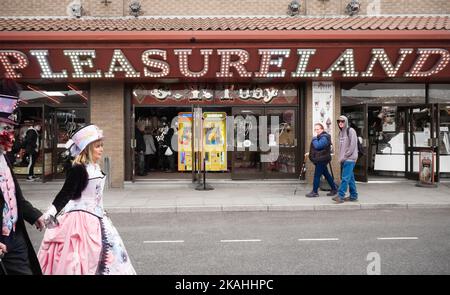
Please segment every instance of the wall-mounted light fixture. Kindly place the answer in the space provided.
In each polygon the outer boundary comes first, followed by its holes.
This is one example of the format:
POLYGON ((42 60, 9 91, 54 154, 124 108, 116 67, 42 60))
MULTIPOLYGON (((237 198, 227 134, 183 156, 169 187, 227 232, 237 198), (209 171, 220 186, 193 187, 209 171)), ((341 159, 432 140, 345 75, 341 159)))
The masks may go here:
POLYGON ((300 9, 301 5, 298 1, 299 0, 292 0, 290 4, 288 6, 287 14, 291 16, 294 16, 299 14, 300 13, 300 9))
POLYGON ((79 18, 82 16, 83 12, 83 8, 80 2, 78 1, 73 1, 73 2, 69 4, 68 11, 70 15, 74 17, 79 18))
POLYGON ((350 16, 352 16, 358 14, 360 10, 360 2, 357 0, 352 0, 347 4, 346 9, 346 13, 350 16))
POLYGON ((130 11, 130 15, 137 17, 142 14, 141 5, 139 1, 138 0, 134 0, 130 3, 129 7, 130 11))

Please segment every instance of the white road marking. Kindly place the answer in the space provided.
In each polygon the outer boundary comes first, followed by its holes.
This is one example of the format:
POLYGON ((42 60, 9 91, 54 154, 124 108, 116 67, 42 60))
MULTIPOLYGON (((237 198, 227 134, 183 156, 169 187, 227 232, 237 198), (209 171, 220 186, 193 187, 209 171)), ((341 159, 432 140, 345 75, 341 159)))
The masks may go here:
POLYGON ((313 238, 309 239, 298 239, 298 241, 337 241, 340 239, 336 238, 313 238))
POLYGON ((223 243, 228 242, 261 242, 261 240, 259 239, 247 239, 245 240, 222 240, 219 242, 225 242, 223 243))
POLYGON ((185 241, 183 240, 163 240, 159 241, 143 241, 143 243, 182 243, 185 241))
POLYGON ((416 240, 419 238, 417 237, 381 237, 377 238, 377 240, 416 240))

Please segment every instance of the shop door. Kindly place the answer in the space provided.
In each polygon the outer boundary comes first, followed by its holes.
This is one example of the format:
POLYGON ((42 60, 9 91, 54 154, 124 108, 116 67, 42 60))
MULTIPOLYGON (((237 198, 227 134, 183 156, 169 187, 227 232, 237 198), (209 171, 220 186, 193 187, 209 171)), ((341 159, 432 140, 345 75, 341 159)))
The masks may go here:
POLYGON ((44 104, 42 114, 42 126, 40 142, 40 149, 41 153, 40 155, 42 162, 42 181, 45 182, 52 179, 55 173, 57 168, 57 159, 56 161, 57 153, 56 145, 57 143, 57 137, 56 139, 57 130, 55 129, 57 125, 55 109, 44 104))
POLYGON ((265 165, 265 178, 273 178, 277 179, 288 178, 298 178, 298 168, 301 164, 297 155, 300 154, 298 143, 298 117, 297 119, 298 109, 293 107, 278 107, 276 108, 265 108, 265 114, 268 120, 267 133, 267 142, 270 149, 268 152, 262 152, 262 155, 270 156, 268 154, 277 155, 271 160, 266 160, 265 165), (278 143, 276 139, 272 129, 272 125, 278 125, 276 131, 278 134, 278 143), (278 150, 273 149, 274 144, 278 146, 278 150), (277 119, 275 124, 274 119, 277 119))
MULTIPOLYGON (((358 159, 354 169, 355 180, 364 182, 368 181, 367 171, 368 173, 368 108, 367 103, 363 105, 359 105, 342 107, 342 112, 344 116, 346 116, 351 127, 355 129, 359 140, 364 148, 364 155, 358 159)), ((335 147, 335 157, 337 157, 337 150, 335 147)))
POLYGON ((259 144, 259 130, 258 126, 259 122, 259 117, 264 115, 264 108, 237 107, 232 109, 232 114, 234 118, 234 137, 235 141, 232 165, 232 179, 262 179, 264 176, 264 163, 261 162, 261 150, 259 144))
POLYGON ((131 120, 130 129, 131 127, 131 140, 130 145, 131 147, 130 152, 131 152, 129 156, 131 160, 131 169, 132 167, 131 180, 133 182, 135 182, 136 178, 135 176, 136 172, 136 153, 135 149, 136 147, 135 128, 135 105, 132 105, 131 120))
MULTIPOLYGON (((407 126, 405 136, 405 148, 406 154, 405 165, 406 169, 405 174, 408 179, 417 180, 419 179, 420 153, 428 151, 435 153, 434 159, 430 159, 434 164, 434 171, 438 172, 438 165, 435 164, 439 162, 438 144, 439 140, 439 123, 438 119, 439 113, 439 109, 438 105, 423 105, 419 106, 409 107, 405 109, 407 126)), ((438 181, 438 174, 440 173, 435 173, 434 181, 438 181)))
POLYGON ((438 156, 439 160, 437 163, 437 167, 439 172, 438 176, 441 177, 446 177, 446 178, 450 177, 450 105, 439 105, 438 110, 439 108, 438 121, 440 122, 439 131, 439 141, 438 156))

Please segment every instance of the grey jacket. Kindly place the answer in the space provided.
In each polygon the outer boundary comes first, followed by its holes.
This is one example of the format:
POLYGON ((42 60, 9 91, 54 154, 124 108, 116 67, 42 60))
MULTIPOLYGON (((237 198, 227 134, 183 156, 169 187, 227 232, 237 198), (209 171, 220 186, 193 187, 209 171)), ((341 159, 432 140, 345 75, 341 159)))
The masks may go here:
POLYGON ((339 160, 342 164, 345 161, 352 161, 356 162, 358 158, 358 151, 357 140, 358 140, 356 132, 353 128, 350 128, 349 132, 347 137, 347 128, 349 128, 348 119, 344 116, 340 116, 339 119, 345 121, 344 127, 340 130, 339 135, 339 160))

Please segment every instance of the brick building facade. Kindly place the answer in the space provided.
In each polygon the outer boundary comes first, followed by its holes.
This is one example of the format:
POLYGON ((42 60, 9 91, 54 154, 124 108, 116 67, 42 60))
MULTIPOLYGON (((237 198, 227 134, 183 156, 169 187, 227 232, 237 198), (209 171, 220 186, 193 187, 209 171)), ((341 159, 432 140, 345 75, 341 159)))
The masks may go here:
MULTIPOLYGON (((129 4, 133 1, 123 0, 82 0, 22 1, 0 0, 0 35, 5 42, 0 48, 6 57, 10 50, 19 50, 28 56, 30 67, 39 70, 38 65, 26 49, 47 49, 96 48, 99 53, 102 48, 134 49, 142 51, 146 48, 170 49, 174 48, 244 48, 249 51, 265 48, 279 49, 294 44, 290 52, 292 58, 297 48, 316 48, 318 52, 328 46, 336 48, 335 57, 320 71, 324 72, 345 49, 364 47, 364 62, 360 63, 357 70, 361 73, 368 68, 371 50, 386 47, 393 64, 397 60, 395 54, 401 48, 411 48, 415 50, 426 47, 443 49, 442 59, 447 58, 445 54, 450 48, 450 6, 447 0, 420 1, 416 0, 360 0, 360 9, 356 16, 349 17, 345 10, 351 0, 301 0, 299 13, 294 16, 287 16, 289 1, 271 0, 246 1, 238 0, 204 2, 191 0, 181 1, 139 0, 142 8, 139 18, 130 17, 129 4), (82 3, 83 15, 78 19, 71 16, 70 5, 77 2, 82 3), (409 15, 403 18, 398 15, 409 15)), ((137 84, 158 82, 163 84, 163 80, 129 79, 120 75, 119 79, 70 79, 66 81, 88 85, 89 93, 89 121, 99 125, 105 132, 105 155, 111 159, 111 179, 113 187, 122 187, 125 180, 129 180, 135 171, 132 165, 129 141, 133 141, 130 97, 137 84)), ((343 95, 354 83, 378 83, 395 84, 394 88, 405 83, 421 84, 425 90, 422 104, 427 105, 431 102, 429 91, 435 84, 444 85, 444 96, 448 95, 447 86, 450 80, 448 67, 446 63, 437 75, 420 78, 389 77, 382 73, 382 68, 377 66, 378 77, 374 79, 332 77, 318 76, 317 81, 334 80, 334 98, 332 119, 342 113, 343 95)), ((313 96, 313 78, 276 80, 279 84, 290 83, 297 85, 304 104, 298 106, 297 139, 301 148, 297 149, 296 166, 303 161, 303 153, 308 150, 313 128, 313 112, 315 100, 313 96)), ((179 75, 171 78, 185 83, 212 82, 216 84, 233 82, 258 83, 262 81, 218 79, 194 80, 179 75)), ((33 74, 24 74, 20 81, 24 83, 52 84, 56 82, 65 83, 64 79, 39 79, 33 74)), ((337 142, 338 127, 332 124, 334 146, 337 142)), ((70 63, 58 59, 56 72, 70 63)), ((130 62, 143 74, 143 68, 134 59, 130 62)), ((339 171, 339 162, 334 158, 333 163, 334 171, 339 171)), ((313 169, 307 169, 307 180, 311 182, 313 169)), ((6 65, 0 66, 1 77, 5 76, 6 65)), ((405 154, 405 163, 416 159, 405 154)), ((411 69, 415 60, 411 57, 408 61, 411 69)), ((289 64, 290 70, 295 70, 296 64, 289 64)), ((450 98, 444 98, 441 102, 450 103, 450 98)), ((390 105, 376 104, 377 109, 390 105)), ((215 61, 214 67, 219 67, 219 61, 215 61)), ((299 167, 293 173, 298 177, 299 167)), ((429 109, 442 108, 441 104, 429 109)), ((271 69, 278 69, 274 62, 271 69)))
MULTIPOLYGON (((272 0, 230 0, 226 1, 212 0, 206 3, 194 0, 140 0, 143 16, 221 16, 225 15, 232 16, 256 16, 260 15, 273 16, 285 16, 290 1, 272 0)), ((450 14, 450 6, 447 0, 431 0, 427 1, 413 0, 360 0, 361 7, 359 15, 396 15, 419 14, 450 14)), ((77 1, 71 0, 44 0, 26 1, 0 0, 0 16, 67 16, 70 4, 77 1)), ((129 15, 129 5, 132 0, 109 0, 105 1, 99 0, 80 0, 85 16, 100 17, 121 17, 129 15)), ((334 16, 345 15, 345 9, 350 0, 300 0, 301 7, 299 16, 334 16)))

